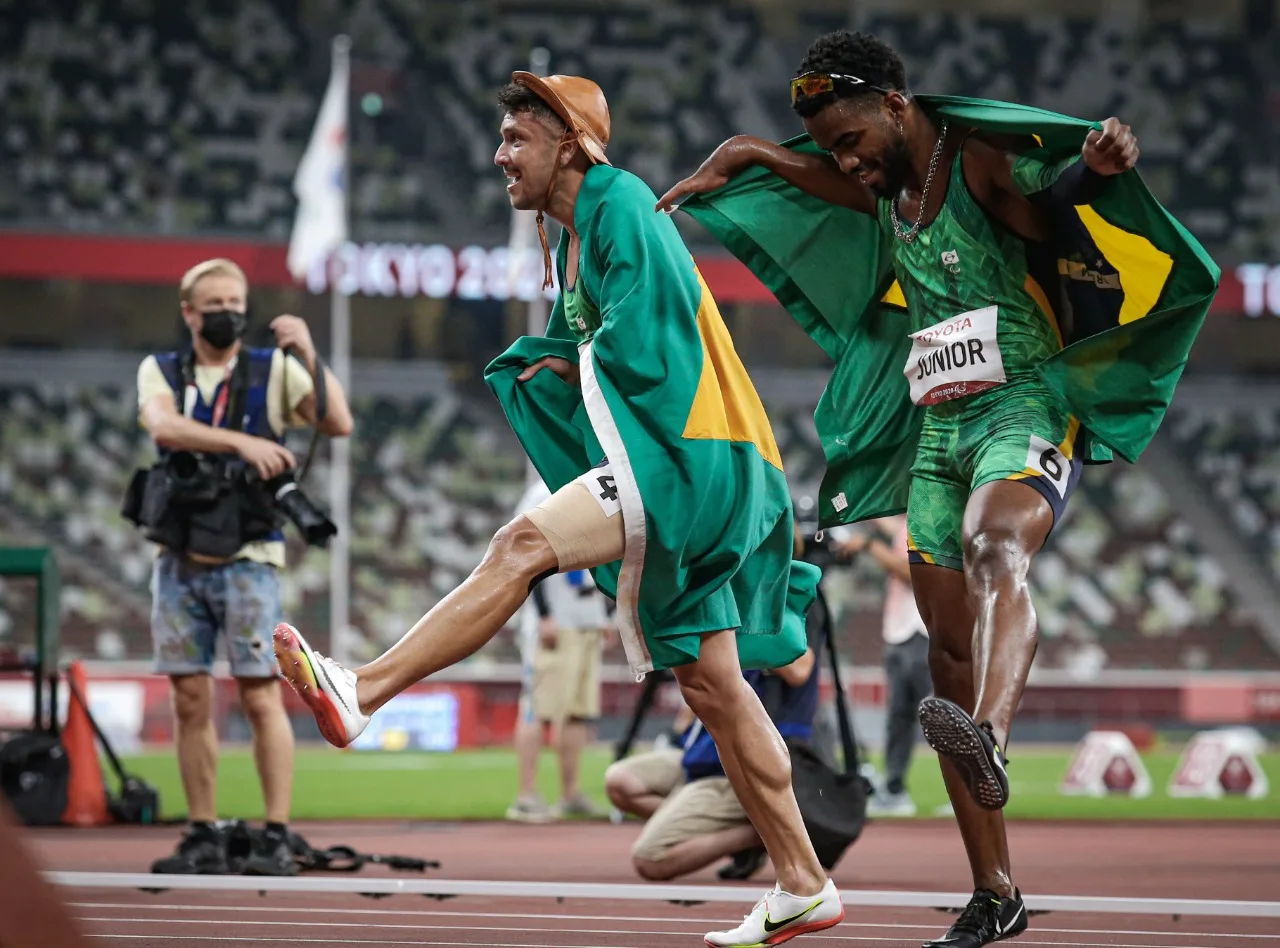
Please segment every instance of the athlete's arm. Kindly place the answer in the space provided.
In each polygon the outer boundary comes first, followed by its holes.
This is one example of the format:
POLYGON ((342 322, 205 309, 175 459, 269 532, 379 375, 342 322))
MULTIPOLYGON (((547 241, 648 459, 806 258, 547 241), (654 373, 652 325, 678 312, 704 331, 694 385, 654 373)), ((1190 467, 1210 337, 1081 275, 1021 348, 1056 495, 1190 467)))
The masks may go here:
MULTIPOLYGON (((569 385, 577 387, 580 383, 578 363, 556 357, 546 357, 526 367, 517 377, 517 381, 526 382, 544 368, 551 370, 569 385)), ((549 320, 546 335, 558 338, 570 338, 564 310, 563 294, 557 294, 549 320)))
POLYGON ((1106 190, 1112 177, 1134 167, 1139 154, 1137 140, 1129 127, 1113 117, 1104 121, 1102 129, 1091 131, 1083 144, 1080 157, 1053 164, 1011 154, 975 138, 966 143, 964 161, 966 179, 981 204, 991 213, 1016 232, 1032 239, 1043 240, 1048 238, 1048 224, 1042 209, 1051 205, 1082 205, 1092 203, 1106 190))
POLYGON ((517 376, 517 381, 526 382, 544 368, 551 370, 568 384, 575 386, 580 385, 580 370, 579 365, 559 357, 549 356, 532 363, 517 376))
POLYGON ((735 136, 719 146, 694 174, 676 184, 659 199, 656 210, 671 210, 680 199, 689 195, 715 191, 752 166, 759 165, 776 174, 792 185, 821 200, 868 214, 875 213, 875 200, 869 189, 853 175, 844 174, 830 155, 796 152, 766 140, 749 136, 735 136))

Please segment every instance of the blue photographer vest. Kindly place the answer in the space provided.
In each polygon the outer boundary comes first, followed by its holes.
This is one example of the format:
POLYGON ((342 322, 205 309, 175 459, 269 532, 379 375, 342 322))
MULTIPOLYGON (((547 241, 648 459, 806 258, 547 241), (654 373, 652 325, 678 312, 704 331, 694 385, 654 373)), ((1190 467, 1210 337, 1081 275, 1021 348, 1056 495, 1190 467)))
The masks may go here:
MULTIPOLYGON (((268 386, 275 349, 242 347, 238 359, 249 358, 248 383, 245 393, 240 431, 280 443, 284 441, 270 426, 267 405, 268 386)), ((167 352, 156 355, 158 366, 173 390, 179 412, 186 414, 187 397, 182 376, 183 352, 167 352)), ((194 400, 188 417, 195 421, 212 426, 214 418, 214 407, 229 382, 225 378, 215 389, 212 401, 206 402, 198 386, 194 386, 194 400)), ((277 530, 265 538, 265 542, 284 541, 284 532, 277 530)), ((217 427, 224 428, 231 427, 229 417, 223 417, 217 427)), ((162 457, 169 452, 157 445, 157 450, 162 457)))
MULTIPOLYGON (((781 736, 807 742, 812 736, 819 695, 819 656, 815 655, 814 668, 806 682, 799 686, 791 686, 777 679, 780 699, 776 707, 768 708, 771 717, 781 736)), ((696 722, 681 737, 683 750, 682 765, 689 781, 712 776, 725 776, 715 743, 700 722, 696 722)), ((743 676, 762 699, 767 677, 761 670, 746 670, 743 676)))

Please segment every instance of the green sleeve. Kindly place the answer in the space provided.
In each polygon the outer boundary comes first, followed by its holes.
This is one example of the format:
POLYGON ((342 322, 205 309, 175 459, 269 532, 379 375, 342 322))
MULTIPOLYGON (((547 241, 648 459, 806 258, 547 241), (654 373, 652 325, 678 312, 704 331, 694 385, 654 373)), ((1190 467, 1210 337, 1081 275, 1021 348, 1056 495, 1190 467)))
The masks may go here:
POLYGON ((1063 172, 1080 160, 1080 154, 1069 155, 1057 161, 1045 161, 1042 152, 1015 155, 1011 170, 1011 174, 1014 184, 1024 196, 1035 194, 1049 189, 1063 172))

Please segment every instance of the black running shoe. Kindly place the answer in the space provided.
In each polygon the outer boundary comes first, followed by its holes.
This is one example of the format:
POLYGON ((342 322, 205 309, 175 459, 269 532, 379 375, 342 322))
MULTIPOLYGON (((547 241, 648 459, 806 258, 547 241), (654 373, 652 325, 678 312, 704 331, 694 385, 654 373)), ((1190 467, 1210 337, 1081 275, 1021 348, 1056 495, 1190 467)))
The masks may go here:
POLYGON ((246 862, 254 851, 254 843, 257 833, 249 827, 245 821, 237 819, 223 823, 221 828, 224 835, 228 870, 232 875, 241 873, 246 862))
POLYGON ((1016 889, 1012 898, 1002 898, 992 891, 979 888, 953 924, 942 937, 924 943, 923 948, 976 948, 1017 936, 1026 931, 1028 924, 1026 909, 1020 894, 1016 889))
POLYGON ((225 839, 221 830, 212 824, 193 824, 187 829, 174 854, 154 861, 151 869, 152 873, 171 874, 226 874, 228 870, 225 839))
POLYGON ((984 809, 997 810, 1005 807, 1009 798, 1009 785, 1005 769, 1008 762, 995 741, 990 722, 978 723, 957 704, 939 697, 927 697, 919 704, 919 721, 928 744, 939 754, 953 762, 959 770, 973 799, 984 809))
POLYGON ((239 871, 244 875, 259 876, 290 876, 298 874, 298 866, 286 832, 271 826, 259 832, 252 833, 252 851, 242 864, 239 871))
POLYGON ((731 862, 723 866, 717 871, 717 875, 720 879, 728 881, 743 881, 747 880, 762 868, 767 858, 767 853, 763 845, 739 851, 733 855, 731 862))

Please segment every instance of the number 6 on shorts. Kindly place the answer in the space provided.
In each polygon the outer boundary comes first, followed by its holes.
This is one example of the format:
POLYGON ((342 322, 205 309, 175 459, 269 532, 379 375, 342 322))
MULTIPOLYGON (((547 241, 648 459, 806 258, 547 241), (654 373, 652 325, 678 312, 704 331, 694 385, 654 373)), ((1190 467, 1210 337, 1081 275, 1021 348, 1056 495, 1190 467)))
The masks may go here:
POLYGON ((1034 471, 1050 482, 1060 498, 1065 498, 1071 471, 1071 464, 1057 446, 1042 438, 1032 435, 1030 439, 1026 467, 1034 471))

